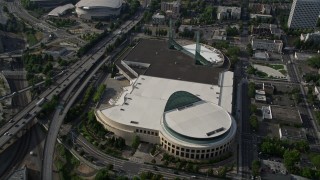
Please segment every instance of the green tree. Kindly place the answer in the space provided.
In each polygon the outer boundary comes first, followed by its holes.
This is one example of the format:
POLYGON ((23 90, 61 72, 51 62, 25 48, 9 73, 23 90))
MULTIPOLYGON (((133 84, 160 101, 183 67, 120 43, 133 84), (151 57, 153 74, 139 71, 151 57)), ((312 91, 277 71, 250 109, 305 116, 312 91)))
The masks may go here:
POLYGON ((214 169, 210 168, 207 170, 207 174, 210 176, 214 175, 213 174, 213 170, 214 169))
POLYGON ((247 44, 247 51, 250 56, 253 56, 254 51, 253 50, 252 46, 249 42, 249 44, 247 44))
POLYGON ((108 164, 107 169, 109 170, 113 170, 114 166, 113 168, 113 164, 108 164))
POLYGON ((256 160, 252 161, 252 172, 253 176, 258 176, 260 173, 260 165, 261 167, 260 161, 256 160))
POLYGON ((255 84, 252 82, 250 82, 248 86, 248 95, 250 98, 254 98, 255 96, 255 84))
POLYGON ((226 177, 227 169, 227 167, 223 166, 219 168, 218 171, 218 176, 224 178, 226 177))
POLYGON ((251 114, 253 114, 257 113, 258 110, 256 105, 255 104, 251 104, 250 106, 250 110, 251 114))
POLYGON ((137 149, 140 143, 140 139, 139 136, 136 135, 133 140, 132 145, 133 148, 136 149, 137 149))
POLYGON ((199 165, 195 164, 194 166, 193 164, 193 172, 197 173, 198 171, 199 173, 199 167, 200 169, 199 165))
POLYGON ((52 79, 50 78, 46 78, 45 81, 45 86, 47 87, 51 85, 52 83, 52 79))
POLYGON ((311 179, 315 179, 313 177, 313 173, 311 169, 308 167, 303 167, 301 171, 301 176, 311 179))
POLYGON ((314 166, 318 169, 320 169, 320 155, 315 155, 317 156, 312 157, 311 161, 314 166))
POLYGON ((299 151, 294 149, 295 150, 287 150, 285 151, 283 156, 284 160, 284 164, 289 171, 292 171, 295 165, 295 163, 299 162, 300 160, 300 153, 299 151))
POLYGON ((259 126, 257 116, 253 115, 251 115, 249 120, 251 128, 256 131, 258 130, 258 124, 259 126))
POLYGON ((226 30, 227 34, 227 36, 235 36, 239 35, 239 31, 236 27, 232 27, 228 26, 226 30))
POLYGON ((108 172, 108 170, 106 169, 102 169, 98 171, 94 179, 97 180, 109 180, 110 178, 108 172))

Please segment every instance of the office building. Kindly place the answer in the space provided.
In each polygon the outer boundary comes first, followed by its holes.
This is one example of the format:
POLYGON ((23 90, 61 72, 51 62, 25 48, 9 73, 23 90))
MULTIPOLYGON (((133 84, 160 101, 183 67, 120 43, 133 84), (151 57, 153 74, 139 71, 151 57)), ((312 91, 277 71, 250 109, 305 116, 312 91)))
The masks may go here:
POLYGON ((251 41, 252 46, 253 50, 263 50, 272 52, 276 52, 281 53, 282 51, 283 46, 283 42, 280 40, 271 40, 259 39, 253 38, 251 41))
POLYGON ((293 0, 293 1, 288 21, 288 27, 290 28, 297 29, 314 28, 316 25, 320 11, 320 1, 318 0, 293 0))
POLYGON ((217 13, 217 19, 220 20, 227 20, 231 19, 235 20, 239 20, 241 16, 241 7, 232 7, 222 6, 218 6, 217 13))
POLYGON ((161 1, 161 11, 165 12, 168 15, 175 16, 179 16, 181 3, 180 2, 180 1, 167 2, 163 1, 162 3, 161 1))

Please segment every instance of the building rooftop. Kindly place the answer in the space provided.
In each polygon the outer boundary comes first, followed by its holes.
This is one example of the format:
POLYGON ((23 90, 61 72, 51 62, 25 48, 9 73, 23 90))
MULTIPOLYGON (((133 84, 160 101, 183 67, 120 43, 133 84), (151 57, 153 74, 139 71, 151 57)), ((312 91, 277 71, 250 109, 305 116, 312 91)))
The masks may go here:
POLYGON ((282 41, 280 40, 276 40, 262 39, 253 38, 252 40, 253 42, 257 42, 260 43, 258 42, 263 43, 282 43, 282 41))
MULTIPOLYGON (((207 45, 201 45, 200 54, 201 55, 208 61, 212 63, 223 63, 224 59, 224 57, 222 53, 218 50, 214 48, 206 46, 207 45)), ((183 46, 184 49, 191 53, 195 55, 196 48, 196 44, 191 44, 189 45, 183 46)))
POLYGON ((80 7, 88 9, 104 7, 115 8, 120 8, 122 5, 122 0, 81 0, 74 6, 79 7, 80 7))
MULTIPOLYGON (((125 88, 121 96, 117 99, 116 106, 101 110, 101 113, 108 118, 121 124, 157 130, 161 129, 160 121, 165 111, 170 112, 168 115, 169 119, 175 117, 181 117, 185 114, 178 113, 174 113, 175 109, 184 105, 197 104, 195 107, 190 109, 187 108, 183 111, 192 119, 196 119, 196 114, 190 115, 195 112, 202 114, 203 118, 207 117, 206 112, 210 105, 212 112, 207 112, 221 117, 225 115, 219 113, 220 110, 231 113, 232 107, 232 93, 233 87, 228 87, 228 85, 233 84, 233 79, 232 72, 226 72, 221 81, 226 81, 221 83, 222 86, 191 82, 169 79, 140 75, 130 87, 125 88), (209 104, 204 105, 198 104, 198 102, 208 102, 209 104), (180 91, 187 91, 185 92, 178 92, 180 91)), ((188 122, 188 117, 184 120, 188 122)), ((184 121, 181 119, 177 121, 184 121)), ((195 123, 198 121, 192 121, 195 123)))
POLYGON ((50 16, 60 16, 64 14, 67 10, 75 8, 76 7, 72 4, 65 4, 67 5, 59 6, 55 8, 47 14, 50 16))
POLYGON ((261 59, 266 59, 266 60, 270 58, 268 53, 267 52, 257 51, 254 53, 254 58, 261 59))
POLYGON ((152 18, 163 19, 165 18, 165 16, 160 14, 161 13, 157 13, 153 15, 152 18))
POLYGON ((241 7, 237 7, 223 6, 218 6, 218 8, 217 12, 221 12, 219 13, 224 12, 230 9, 234 12, 242 13, 241 12, 241 7))
POLYGON ((308 59, 318 55, 319 54, 314 53, 310 54, 312 53, 305 53, 295 52, 295 59, 300 60, 308 60, 308 59))
POLYGON ((149 66, 145 68, 140 67, 129 66, 139 75, 144 75, 164 78, 171 79, 194 82, 217 85, 218 84, 219 74, 220 72, 225 71, 224 67, 228 67, 228 61, 224 61, 223 67, 220 68, 207 66, 195 65, 195 59, 177 50, 173 50, 168 48, 168 42, 163 40, 142 39, 134 48, 121 56, 117 62, 116 60, 116 65, 126 72, 130 77, 134 78, 131 72, 127 71, 125 67, 121 63, 121 61, 143 64, 148 64, 149 66))
POLYGON ((266 102, 266 100, 267 100, 265 95, 257 94, 255 96, 255 100, 258 101, 266 102))
POLYGON ((172 130, 177 133, 186 137, 197 139, 206 139, 216 137, 223 134, 230 129, 232 121, 230 115, 224 109, 217 105, 205 102, 206 101, 199 101, 182 109, 178 109, 167 112, 164 115, 164 120, 167 126, 172 130))
POLYGON ((255 90, 256 95, 257 94, 264 95, 266 94, 264 90, 255 90))

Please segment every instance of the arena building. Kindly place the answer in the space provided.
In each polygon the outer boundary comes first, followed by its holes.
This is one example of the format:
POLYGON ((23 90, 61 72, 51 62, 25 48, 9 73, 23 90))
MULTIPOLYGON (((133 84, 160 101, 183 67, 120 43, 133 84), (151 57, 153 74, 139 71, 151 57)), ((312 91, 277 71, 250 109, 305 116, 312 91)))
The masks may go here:
POLYGON ((160 144, 167 153, 183 159, 192 160, 206 160, 212 158, 216 158, 232 150, 232 143, 236 133, 236 123, 234 119, 231 115, 232 109, 233 87, 233 72, 227 71, 224 67, 218 68, 195 65, 194 59, 176 50, 168 49, 165 41, 153 40, 143 40, 139 43, 146 45, 151 42, 152 46, 143 46, 137 45, 130 51, 122 55, 116 63, 121 73, 130 79, 131 85, 122 89, 124 90, 117 98, 109 100, 110 106, 104 109, 100 109, 95 111, 96 118, 104 127, 118 136, 123 137, 129 146, 132 142, 135 135, 139 136, 141 141, 156 144, 160 144))
POLYGON ((76 7, 76 12, 78 16, 79 17, 85 19, 101 19, 109 17, 121 15, 120 14, 121 9, 122 5, 122 0, 81 0, 75 5, 76 7))

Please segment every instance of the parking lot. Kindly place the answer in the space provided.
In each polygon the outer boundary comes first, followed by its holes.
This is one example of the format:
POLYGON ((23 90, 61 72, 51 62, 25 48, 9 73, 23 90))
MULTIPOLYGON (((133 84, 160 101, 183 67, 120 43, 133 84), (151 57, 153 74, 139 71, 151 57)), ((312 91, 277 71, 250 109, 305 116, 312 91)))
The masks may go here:
POLYGON ((101 101, 100 102, 100 108, 102 108, 102 109, 110 107, 109 101, 111 98, 115 101, 121 94, 123 91, 123 87, 126 87, 130 85, 128 80, 124 78, 124 79, 117 80, 113 78, 112 79, 110 74, 109 74, 102 84, 104 84, 106 85, 106 89, 101 101))

